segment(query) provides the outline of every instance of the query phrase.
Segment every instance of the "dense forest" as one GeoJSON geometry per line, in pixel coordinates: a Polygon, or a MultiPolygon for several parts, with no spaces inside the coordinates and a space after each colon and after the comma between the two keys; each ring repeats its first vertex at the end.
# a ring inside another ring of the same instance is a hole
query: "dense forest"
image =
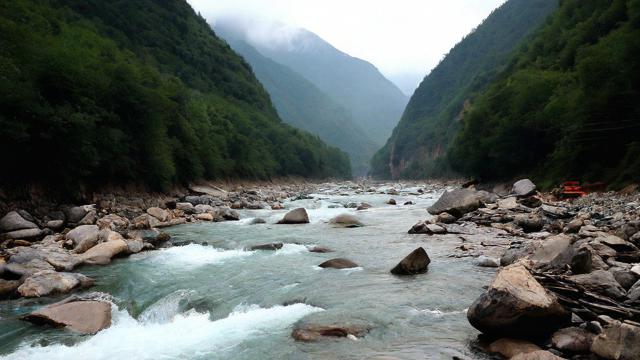
{"type": "Polygon", "coordinates": [[[204,19],[198,16],[184,0],[7,0],[0,3],[0,151],[4,156],[1,182],[7,184],[41,183],[61,190],[81,185],[89,187],[107,184],[142,183],[157,189],[202,178],[266,178],[288,175],[311,177],[350,177],[350,167],[347,155],[341,151],[327,146],[317,137],[282,123],[271,103],[269,96],[256,79],[249,65],[214,34],[204,19]]]}
{"type": "Polygon", "coordinates": [[[216,34],[222,38],[251,65],[258,79],[269,93],[273,103],[282,119],[297,128],[305,130],[318,135],[322,140],[347,152],[351,161],[354,176],[365,176],[369,168],[369,160],[378,147],[366,134],[362,128],[354,123],[350,111],[338,104],[311,82],[285,65],[280,64],[264,56],[248,43],[241,39],[242,35],[232,26],[217,20],[214,29],[216,34]]]}
{"type": "Polygon", "coordinates": [[[518,51],[509,66],[489,88],[473,100],[473,105],[464,118],[462,129],[449,152],[450,161],[457,171],[486,179],[506,178],[525,173],[531,174],[548,186],[564,179],[576,179],[586,181],[603,181],[613,186],[639,180],[640,174],[640,0],[562,0],[559,8],[535,37],[518,51]]]}
{"type": "Polygon", "coordinates": [[[450,167],[445,157],[449,145],[459,130],[461,115],[470,104],[469,99],[488,85],[508,64],[510,56],[522,40],[540,26],[557,5],[557,0],[510,0],[496,10],[479,26],[454,47],[439,64],[423,81],[415,92],[406,108],[402,118],[384,147],[372,159],[372,173],[375,177],[390,178],[418,178],[448,176],[452,175],[450,167]]]}

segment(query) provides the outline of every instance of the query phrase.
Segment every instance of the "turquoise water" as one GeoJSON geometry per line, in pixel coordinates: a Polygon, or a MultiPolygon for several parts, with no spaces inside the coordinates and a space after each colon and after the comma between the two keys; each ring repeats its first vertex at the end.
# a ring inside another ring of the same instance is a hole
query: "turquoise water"
{"type": "Polygon", "coordinates": [[[32,301],[19,300],[0,303],[0,353],[10,359],[339,359],[385,358],[424,359],[479,358],[469,347],[478,334],[467,322],[465,311],[493,276],[493,270],[473,266],[470,260],[447,257],[457,244],[450,240],[439,240],[422,235],[408,235],[407,230],[416,222],[427,217],[425,209],[439,194],[410,195],[408,189],[395,198],[399,204],[412,199],[416,206],[386,205],[389,195],[339,195],[315,194],[313,199],[286,203],[287,208],[306,207],[312,224],[298,225],[274,225],[287,211],[243,210],[240,222],[190,224],[168,229],[174,240],[194,240],[194,244],[138,254],[104,267],[86,267],[78,270],[98,280],[92,291],[103,291],[112,295],[115,306],[113,326],[93,336],[80,336],[61,329],[45,329],[20,321],[16,317],[55,299],[32,301]],[[360,339],[331,339],[315,343],[294,342],[290,332],[298,324],[352,324],[370,327],[370,331],[360,339]],[[424,246],[432,260],[428,273],[410,277],[394,277],[388,271],[417,246],[424,246]],[[354,213],[367,226],[353,229],[337,228],[326,222],[341,213],[354,213]],[[321,269],[317,265],[333,257],[345,257],[359,264],[360,268],[344,270],[321,269]],[[279,251],[244,251],[247,246],[281,241],[285,246],[279,251]],[[362,212],[334,206],[363,200],[375,206],[362,212]],[[311,253],[307,248],[315,245],[332,248],[333,253],[311,253]],[[250,225],[254,217],[263,217],[268,224],[250,225]]]}

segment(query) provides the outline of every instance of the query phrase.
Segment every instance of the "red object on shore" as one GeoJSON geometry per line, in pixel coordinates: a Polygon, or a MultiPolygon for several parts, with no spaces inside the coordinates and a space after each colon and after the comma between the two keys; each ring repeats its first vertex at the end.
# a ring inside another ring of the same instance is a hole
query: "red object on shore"
{"type": "Polygon", "coordinates": [[[585,195],[588,193],[583,190],[578,181],[567,181],[562,184],[562,189],[561,196],[564,197],[580,197],[585,195]]]}

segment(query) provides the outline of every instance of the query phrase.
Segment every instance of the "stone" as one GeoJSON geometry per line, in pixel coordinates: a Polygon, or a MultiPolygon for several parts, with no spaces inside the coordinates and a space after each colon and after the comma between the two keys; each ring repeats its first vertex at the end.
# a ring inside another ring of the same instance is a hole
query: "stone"
{"type": "Polygon", "coordinates": [[[443,234],[447,233],[447,230],[443,227],[439,225],[435,224],[426,224],[425,226],[429,234],[443,234]]]}
{"type": "Polygon", "coordinates": [[[547,205],[542,205],[541,208],[543,213],[547,216],[554,219],[562,219],[570,217],[570,215],[567,209],[562,207],[547,205]]]}
{"type": "Polygon", "coordinates": [[[339,269],[354,268],[358,267],[358,265],[350,260],[342,258],[337,258],[329,260],[328,260],[320,264],[319,267],[324,268],[332,268],[339,269]]]}
{"type": "Polygon", "coordinates": [[[489,353],[495,353],[499,354],[508,359],[520,354],[529,353],[535,351],[541,350],[541,348],[534,344],[530,342],[523,340],[507,338],[502,338],[495,341],[490,344],[487,349],[489,353]]]}
{"type": "Polygon", "coordinates": [[[155,218],[161,222],[165,222],[169,220],[170,215],[168,211],[160,208],[158,207],[151,207],[146,210],[146,213],[150,215],[155,218]]]}
{"type": "Polygon", "coordinates": [[[397,205],[397,203],[395,199],[391,199],[387,201],[387,204],[390,205],[397,205]]]}
{"type": "Polygon", "coordinates": [[[217,187],[208,185],[193,185],[189,187],[192,192],[198,194],[202,194],[214,197],[221,199],[226,199],[229,193],[226,191],[217,187]]]}
{"type": "Polygon", "coordinates": [[[500,259],[489,257],[485,255],[482,255],[475,259],[475,265],[479,266],[480,267],[489,267],[496,268],[500,266],[500,259]]]}
{"type": "Polygon", "coordinates": [[[77,222],[77,225],[92,225],[96,223],[97,221],[97,213],[95,210],[91,210],[86,213],[86,214],[81,220],[77,222]]]}
{"type": "Polygon", "coordinates": [[[636,282],[640,277],[630,271],[630,270],[622,268],[612,268],[608,270],[613,274],[613,275],[616,280],[625,290],[629,290],[636,282]]]}
{"type": "Polygon", "coordinates": [[[292,336],[296,341],[307,342],[311,342],[316,341],[324,337],[353,338],[357,338],[362,336],[367,332],[368,328],[349,326],[327,326],[309,325],[304,327],[300,327],[293,330],[292,336]]]}
{"type": "Polygon", "coordinates": [[[5,265],[4,270],[6,272],[13,274],[18,277],[27,277],[40,271],[45,270],[54,270],[53,266],[47,262],[41,259],[33,259],[29,261],[22,263],[17,263],[11,262],[5,265]]]}
{"type": "Polygon", "coordinates": [[[639,280],[628,290],[627,295],[628,299],[634,302],[640,302],[640,280],[639,280]]]}
{"type": "Polygon", "coordinates": [[[499,199],[499,197],[495,194],[484,190],[480,190],[476,192],[476,195],[481,203],[485,205],[492,204],[496,204],[499,199]]]}
{"type": "Polygon", "coordinates": [[[510,193],[518,197],[526,197],[535,194],[536,190],[536,186],[531,180],[527,179],[523,179],[514,183],[510,193]]]}
{"type": "Polygon", "coordinates": [[[288,212],[283,218],[283,219],[278,222],[278,224],[302,224],[309,223],[309,218],[307,213],[304,208],[298,208],[288,212]]]}
{"type": "Polygon", "coordinates": [[[514,222],[523,229],[526,233],[540,231],[544,227],[545,223],[542,217],[535,215],[528,215],[523,214],[514,216],[514,222]]]}
{"type": "Polygon", "coordinates": [[[51,220],[46,223],[47,228],[54,230],[58,230],[62,228],[64,225],[64,220],[51,220]]]}
{"type": "Polygon", "coordinates": [[[6,299],[15,297],[17,294],[17,289],[20,285],[20,281],[16,280],[7,280],[0,278],[0,299],[6,299]]]}
{"type": "Polygon", "coordinates": [[[595,241],[599,242],[608,246],[615,250],[620,251],[635,251],[639,249],[636,246],[629,242],[617,236],[609,234],[602,234],[595,239],[595,241]]]}
{"type": "Polygon", "coordinates": [[[218,208],[218,214],[225,220],[232,221],[236,221],[240,220],[240,215],[238,212],[227,207],[221,207],[223,208],[218,208]]]}
{"type": "Polygon", "coordinates": [[[630,271],[635,274],[639,276],[640,276],[640,264],[639,264],[632,266],[632,267],[630,271]]]}
{"type": "Polygon", "coordinates": [[[554,354],[549,351],[543,350],[539,350],[534,352],[524,353],[520,354],[513,357],[509,360],[564,360],[563,358],[558,356],[554,354]]]}
{"type": "Polygon", "coordinates": [[[582,247],[577,250],[571,259],[570,264],[573,274],[583,274],[590,273],[593,269],[593,254],[589,249],[582,247]]]}
{"type": "Polygon", "coordinates": [[[570,322],[570,312],[566,311],[558,302],[557,298],[542,287],[523,265],[516,263],[499,271],[486,292],[479,297],[471,306],[467,313],[468,320],[475,328],[486,334],[497,336],[536,336],[550,333],[570,322]]]}
{"type": "Polygon", "coordinates": [[[62,293],[66,293],[76,288],[84,288],[93,285],[94,280],[81,274],[76,273],[58,272],[51,270],[44,270],[27,277],[23,284],[18,287],[18,293],[24,297],[38,297],[62,293]]]}
{"type": "Polygon", "coordinates": [[[445,191],[443,195],[432,206],[427,209],[430,214],[437,215],[446,212],[455,216],[460,217],[465,214],[479,208],[481,204],[476,192],[476,191],[468,189],[456,189],[452,191],[445,191]]]}
{"type": "Polygon", "coordinates": [[[326,253],[333,252],[333,250],[329,248],[318,246],[314,246],[310,248],[309,247],[309,252],[318,253],[326,253]]]}
{"type": "Polygon", "coordinates": [[[352,228],[365,226],[358,219],[358,218],[352,215],[348,214],[340,214],[330,220],[329,223],[343,227],[352,228]]]}
{"type": "Polygon", "coordinates": [[[126,253],[129,254],[133,254],[141,252],[144,248],[144,243],[142,239],[138,238],[136,239],[129,239],[125,240],[125,241],[127,245],[127,249],[126,253]]]}
{"type": "Polygon", "coordinates": [[[82,225],[73,229],[66,234],[65,239],[72,241],[74,247],[74,251],[78,253],[82,253],[92,247],[96,245],[99,239],[99,230],[98,226],[94,225],[82,225]]]}
{"type": "Polygon", "coordinates": [[[535,196],[529,196],[518,200],[518,204],[519,203],[529,208],[536,208],[540,207],[543,203],[541,199],[539,197],[535,196]]]}
{"type": "Polygon", "coordinates": [[[216,211],[215,210],[211,205],[203,204],[199,204],[194,207],[194,211],[196,214],[209,213],[213,213],[216,211]]]}
{"type": "Polygon", "coordinates": [[[372,205],[364,202],[357,206],[356,210],[360,211],[369,209],[373,206],[372,205]]]}
{"type": "Polygon", "coordinates": [[[23,218],[17,211],[11,211],[4,216],[0,220],[0,232],[10,232],[18,230],[31,229],[37,229],[38,227],[36,224],[23,218]]]}
{"type": "Polygon", "coordinates": [[[64,301],[46,306],[27,315],[22,319],[37,324],[46,324],[58,327],[64,327],[76,332],[83,334],[94,334],[110,326],[111,324],[111,304],[107,302],[90,300],[88,301],[64,301]]]}
{"type": "Polygon", "coordinates": [[[457,220],[458,219],[454,216],[446,212],[444,212],[439,214],[438,214],[436,218],[436,223],[440,223],[449,224],[455,223],[457,220]]]}
{"type": "Polygon", "coordinates": [[[566,233],[578,233],[578,232],[583,225],[584,224],[583,220],[579,219],[573,219],[566,225],[563,231],[566,233]]]}
{"type": "Polygon", "coordinates": [[[274,203],[271,205],[271,209],[274,210],[283,210],[285,208],[283,204],[279,203],[274,203]]]}
{"type": "Polygon", "coordinates": [[[109,214],[97,220],[96,225],[101,229],[108,229],[114,231],[125,231],[128,227],[130,223],[128,219],[122,217],[115,214],[109,214]]]}
{"type": "Polygon", "coordinates": [[[582,287],[589,291],[605,295],[613,298],[620,299],[625,297],[626,292],[619,284],[611,273],[605,270],[597,270],[590,273],[570,276],[569,275],[568,279],[578,284],[582,287]]]}
{"type": "Polygon", "coordinates": [[[214,216],[210,213],[202,213],[200,214],[196,214],[195,217],[197,220],[204,221],[212,221],[214,220],[214,216]]]}
{"type": "Polygon", "coordinates": [[[271,243],[269,244],[265,244],[252,246],[251,245],[250,250],[254,251],[257,250],[266,250],[273,251],[281,249],[283,247],[283,243],[271,243]]]}
{"type": "Polygon", "coordinates": [[[568,328],[560,329],[552,335],[551,341],[554,348],[566,353],[587,353],[590,351],[594,336],[593,334],[583,329],[576,327],[570,327],[568,328]]]}
{"type": "Polygon", "coordinates": [[[265,219],[261,218],[255,218],[251,220],[250,224],[252,225],[261,224],[265,224],[267,223],[265,219]]]}
{"type": "Polygon", "coordinates": [[[397,264],[391,271],[392,274],[399,275],[413,275],[422,273],[427,272],[430,259],[426,251],[421,246],[413,251],[397,264]]]}
{"type": "Polygon", "coordinates": [[[602,358],[609,360],[640,360],[640,326],[635,325],[628,323],[623,323],[619,321],[612,321],[604,327],[603,332],[594,338],[591,351],[602,358]]]}
{"type": "Polygon", "coordinates": [[[34,239],[39,238],[45,235],[44,231],[38,228],[27,229],[17,230],[9,232],[2,234],[3,239],[34,239]]]}
{"type": "MultiPolygon", "coordinates": [[[[536,267],[545,267],[551,265],[571,247],[571,237],[561,234],[549,238],[543,241],[540,247],[538,247],[530,257],[530,258],[534,263],[536,267]]],[[[569,257],[564,264],[568,264],[571,258],[569,257]]]]}
{"type": "Polygon", "coordinates": [[[82,254],[81,259],[85,264],[96,265],[102,265],[109,264],[114,256],[127,251],[129,248],[126,242],[122,239],[113,239],[115,240],[106,241],[98,244],[88,250],[82,254]]]}
{"type": "Polygon", "coordinates": [[[75,224],[81,221],[86,215],[90,211],[94,208],[92,205],[85,205],[83,206],[78,206],[65,209],[65,215],[68,222],[75,224]]]}
{"type": "Polygon", "coordinates": [[[193,204],[189,202],[180,202],[176,203],[176,209],[184,211],[185,214],[191,214],[195,213],[195,208],[193,204]]]}

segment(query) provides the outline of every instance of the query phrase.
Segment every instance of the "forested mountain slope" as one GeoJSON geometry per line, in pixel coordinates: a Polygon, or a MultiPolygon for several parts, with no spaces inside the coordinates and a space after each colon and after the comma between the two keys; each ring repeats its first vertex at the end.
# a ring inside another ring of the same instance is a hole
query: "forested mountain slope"
{"type": "Polygon", "coordinates": [[[310,177],[351,176],[347,155],[337,149],[329,147],[316,137],[281,122],[266,92],[255,78],[249,66],[221,40],[217,38],[206,22],[184,0],[9,0],[0,3],[0,149],[3,156],[1,183],[16,184],[35,182],[65,188],[78,185],[95,186],[106,184],[142,183],[160,190],[176,183],[203,178],[237,177],[260,178],[287,175],[297,175],[310,177]]]}
{"type": "Polygon", "coordinates": [[[214,29],[216,33],[228,42],[236,52],[240,54],[250,63],[257,77],[269,93],[274,104],[281,118],[288,123],[296,127],[318,135],[324,141],[343,150],[349,154],[354,175],[365,176],[369,167],[369,160],[377,149],[377,145],[367,137],[365,131],[353,122],[350,112],[329,97],[308,80],[291,69],[264,56],[246,42],[238,38],[232,30],[216,25],[214,29]]]}
{"type": "Polygon", "coordinates": [[[505,68],[511,55],[517,46],[524,38],[541,25],[548,16],[557,6],[557,0],[510,0],[492,13],[481,25],[454,47],[435,69],[426,77],[415,92],[405,110],[402,118],[384,147],[375,156],[372,162],[372,174],[377,177],[388,178],[420,178],[447,175],[448,165],[443,158],[452,139],[459,129],[459,121],[470,98],[480,90],[485,88],[497,74],[505,68]]]}
{"type": "Polygon", "coordinates": [[[530,173],[548,185],[573,178],[585,181],[603,181],[612,185],[639,180],[640,173],[640,0],[563,0],[551,20],[537,34],[534,39],[518,52],[507,70],[484,92],[474,100],[471,110],[464,118],[464,124],[450,151],[450,159],[456,169],[466,174],[480,176],[484,179],[506,178],[523,173],[530,173]]]}

